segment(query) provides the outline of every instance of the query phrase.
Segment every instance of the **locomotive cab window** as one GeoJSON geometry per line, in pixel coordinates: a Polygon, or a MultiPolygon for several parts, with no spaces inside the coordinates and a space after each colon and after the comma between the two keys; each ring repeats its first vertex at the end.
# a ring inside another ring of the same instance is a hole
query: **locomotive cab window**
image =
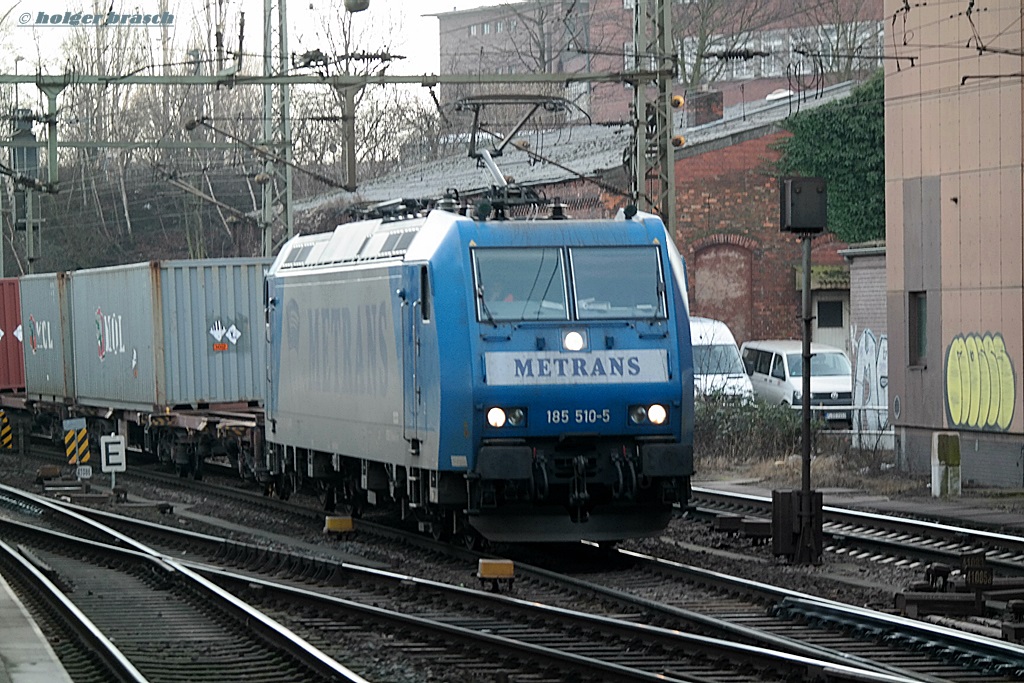
{"type": "Polygon", "coordinates": [[[508,321],[567,320],[567,301],[562,254],[560,248],[479,248],[473,250],[473,258],[478,320],[482,322],[508,321]]]}
{"type": "Polygon", "coordinates": [[[421,317],[424,322],[429,321],[431,317],[431,299],[430,282],[428,274],[428,270],[426,266],[420,266],[420,289],[421,317]]]}
{"type": "Polygon", "coordinates": [[[570,248],[570,256],[577,314],[580,320],[605,319],[649,319],[666,317],[665,286],[658,248],[651,246],[634,247],[604,247],[570,248]]]}

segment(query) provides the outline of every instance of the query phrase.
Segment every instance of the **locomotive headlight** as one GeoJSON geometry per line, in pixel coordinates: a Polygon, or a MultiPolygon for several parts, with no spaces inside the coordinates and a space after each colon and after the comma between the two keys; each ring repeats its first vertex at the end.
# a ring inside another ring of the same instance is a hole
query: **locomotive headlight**
{"type": "Polygon", "coordinates": [[[501,407],[493,407],[487,411],[487,421],[490,426],[496,428],[500,428],[504,426],[506,422],[506,413],[501,407]]]}
{"type": "Polygon", "coordinates": [[[509,426],[515,427],[522,426],[525,421],[525,411],[521,408],[513,408],[508,411],[507,418],[509,426]]]}
{"type": "Polygon", "coordinates": [[[570,331],[563,336],[563,348],[568,351],[581,351],[584,347],[585,341],[583,335],[577,331],[570,331]]]}
{"type": "Polygon", "coordinates": [[[664,424],[668,417],[666,408],[659,404],[653,404],[649,406],[637,405],[630,406],[628,411],[630,422],[637,425],[649,424],[660,425],[664,424]]]}

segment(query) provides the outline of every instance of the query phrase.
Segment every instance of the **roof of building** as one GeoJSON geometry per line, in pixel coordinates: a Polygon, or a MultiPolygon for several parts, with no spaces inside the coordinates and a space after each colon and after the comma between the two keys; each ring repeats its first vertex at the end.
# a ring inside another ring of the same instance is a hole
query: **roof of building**
{"type": "MultiPolygon", "coordinates": [[[[596,178],[621,168],[631,132],[629,126],[583,125],[532,133],[525,131],[515,139],[529,142],[528,152],[509,144],[495,160],[503,175],[521,185],[540,186],[575,180],[581,177],[596,178]]],[[[465,153],[424,163],[407,166],[387,175],[361,183],[356,192],[337,190],[296,202],[293,209],[300,212],[314,210],[333,203],[378,202],[403,197],[440,198],[448,188],[457,188],[462,195],[471,195],[490,187],[495,182],[483,164],[475,164],[465,153]]],[[[701,153],[709,145],[716,147],[759,136],[777,129],[778,124],[792,114],[846,97],[857,83],[848,82],[823,89],[817,93],[804,93],[782,99],[754,102],[727,108],[722,119],[704,125],[683,130],[687,144],[674,152],[677,159],[701,153]]],[[[681,112],[676,117],[677,130],[686,124],[681,112]]]]}

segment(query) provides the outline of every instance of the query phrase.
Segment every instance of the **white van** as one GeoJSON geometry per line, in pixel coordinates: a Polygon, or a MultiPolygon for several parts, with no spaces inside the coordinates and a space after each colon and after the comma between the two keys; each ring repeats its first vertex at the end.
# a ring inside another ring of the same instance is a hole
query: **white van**
{"type": "MultiPolygon", "coordinates": [[[[798,409],[802,407],[802,349],[802,342],[798,340],[767,340],[744,342],[741,352],[743,363],[752,383],[755,395],[762,400],[777,404],[788,405],[798,409]]],[[[850,361],[843,350],[822,344],[811,343],[811,404],[814,415],[830,423],[839,422],[851,423],[852,411],[845,408],[852,406],[852,370],[850,361]]]]}
{"type": "Polygon", "coordinates": [[[726,324],[720,321],[699,317],[691,317],[690,323],[694,370],[694,389],[695,397],[719,394],[738,397],[749,400],[753,398],[753,388],[740,360],[739,350],[733,335],[726,324]]]}

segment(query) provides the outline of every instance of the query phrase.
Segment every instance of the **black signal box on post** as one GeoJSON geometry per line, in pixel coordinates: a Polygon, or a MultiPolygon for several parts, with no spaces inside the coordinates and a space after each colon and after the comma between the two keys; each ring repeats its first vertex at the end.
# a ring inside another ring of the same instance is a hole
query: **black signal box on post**
{"type": "Polygon", "coordinates": [[[822,178],[792,177],[790,178],[780,178],[780,222],[782,231],[806,234],[818,234],[824,231],[827,224],[827,194],[826,181],[822,178]]]}

